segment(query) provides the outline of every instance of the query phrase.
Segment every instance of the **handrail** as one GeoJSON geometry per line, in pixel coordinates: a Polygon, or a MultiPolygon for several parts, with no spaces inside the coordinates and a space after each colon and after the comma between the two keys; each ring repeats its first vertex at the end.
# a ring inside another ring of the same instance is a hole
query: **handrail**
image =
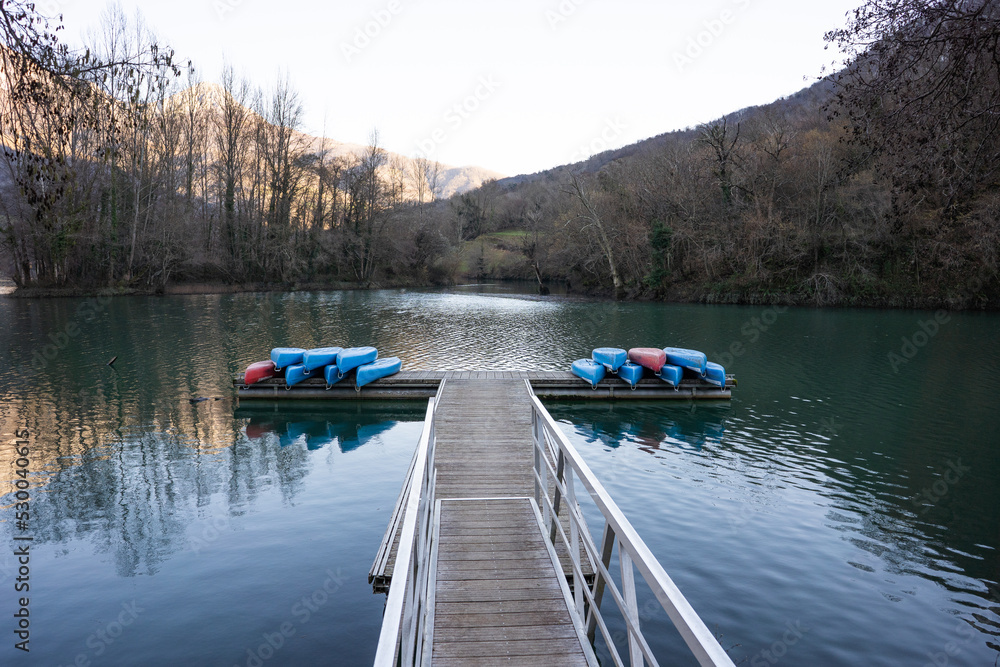
{"type": "Polygon", "coordinates": [[[550,539],[554,542],[557,534],[573,561],[577,622],[583,623],[592,642],[599,627],[616,665],[624,665],[606,625],[600,608],[605,591],[609,592],[627,626],[630,665],[658,664],[642,634],[636,596],[633,565],[643,578],[702,667],[733,667],[732,661],[600,482],[537,397],[532,391],[535,498],[550,529],[550,539]],[[586,488],[605,520],[600,548],[594,542],[586,522],[577,504],[574,483],[574,473],[586,488]],[[614,543],[619,547],[622,591],[615,585],[609,570],[614,543]],[[581,561],[581,545],[596,573],[592,589],[584,583],[581,561]],[[569,516],[570,532],[569,536],[558,518],[563,512],[569,516]],[[549,498],[551,484],[554,498],[549,498]]]}
{"type": "Polygon", "coordinates": [[[435,398],[429,399],[423,428],[414,456],[412,481],[406,494],[405,510],[391,583],[389,589],[374,663],[375,667],[392,667],[397,664],[408,665],[420,664],[424,656],[425,642],[430,630],[427,626],[429,608],[427,604],[428,587],[434,585],[428,579],[426,566],[432,546],[432,521],[436,476],[434,466],[435,434],[435,414],[445,383],[443,379],[435,398]]]}

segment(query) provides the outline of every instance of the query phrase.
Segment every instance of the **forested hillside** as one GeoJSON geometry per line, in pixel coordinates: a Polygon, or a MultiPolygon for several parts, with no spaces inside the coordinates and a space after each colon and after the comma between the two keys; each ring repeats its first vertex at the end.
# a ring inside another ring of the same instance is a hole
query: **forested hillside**
{"type": "Polygon", "coordinates": [[[374,136],[360,155],[336,155],[297,132],[302,109],[288,83],[280,82],[266,94],[229,72],[209,105],[196,79],[144,30],[113,14],[106,18],[104,41],[83,55],[64,49],[23,3],[4,3],[4,13],[22,6],[22,33],[5,36],[2,64],[7,80],[0,120],[7,157],[0,234],[12,276],[18,284],[159,290],[172,281],[357,284],[364,285],[448,283],[461,278],[513,278],[569,284],[570,290],[629,298],[910,306],[993,307],[1000,305],[1000,191],[997,186],[1000,156],[1000,3],[991,0],[870,1],[826,38],[849,56],[846,63],[794,96],[538,174],[487,182],[474,190],[440,199],[441,167],[424,160],[392,161],[374,136]]]}
{"type": "Polygon", "coordinates": [[[181,61],[141,24],[113,8],[102,19],[102,31],[82,53],[60,44],[54,27],[27,2],[5,2],[2,6],[4,37],[0,50],[0,240],[4,269],[20,287],[157,290],[177,280],[286,285],[300,281],[345,282],[367,285],[386,280],[399,283],[426,282],[447,245],[426,240],[434,236],[407,214],[415,206],[474,187],[492,174],[481,169],[449,167],[423,158],[407,158],[384,151],[374,130],[368,146],[351,146],[301,133],[303,106],[286,78],[266,90],[228,68],[219,84],[200,82],[191,64],[181,61]]]}
{"type": "Polygon", "coordinates": [[[1000,9],[997,2],[905,2],[865,4],[846,27],[827,36],[854,57],[849,66],[786,100],[734,113],[694,129],[660,136],[571,166],[490,184],[456,199],[452,212],[469,240],[464,262],[472,275],[566,281],[575,289],[631,297],[736,302],[789,301],[799,303],[911,306],[997,307],[1000,240],[1000,194],[996,175],[1000,166],[1000,65],[997,61],[1000,9]]]}

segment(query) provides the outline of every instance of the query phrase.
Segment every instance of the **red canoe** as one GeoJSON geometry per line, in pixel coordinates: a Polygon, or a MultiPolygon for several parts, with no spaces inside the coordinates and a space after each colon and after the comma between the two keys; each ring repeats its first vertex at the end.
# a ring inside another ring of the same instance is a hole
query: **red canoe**
{"type": "Polygon", "coordinates": [[[628,359],[634,363],[649,369],[658,374],[662,368],[666,363],[666,354],[663,349],[651,348],[631,348],[628,353],[628,359]]]}
{"type": "Polygon", "coordinates": [[[275,365],[273,361],[268,360],[254,363],[248,366],[244,375],[244,385],[248,386],[256,383],[262,380],[272,378],[278,374],[275,369],[275,365]]]}

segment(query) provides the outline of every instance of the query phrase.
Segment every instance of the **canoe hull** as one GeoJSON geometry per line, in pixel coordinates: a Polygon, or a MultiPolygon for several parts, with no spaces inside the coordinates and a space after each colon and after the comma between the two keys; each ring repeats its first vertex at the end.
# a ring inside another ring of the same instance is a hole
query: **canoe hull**
{"type": "Polygon", "coordinates": [[[285,375],[286,387],[289,388],[299,383],[308,378],[313,377],[319,374],[318,370],[308,371],[303,364],[294,364],[286,368],[285,375]]]}
{"type": "Polygon", "coordinates": [[[329,347],[308,350],[303,355],[302,363],[309,371],[320,369],[328,365],[336,363],[338,355],[344,350],[340,347],[329,347]]]}
{"type": "Polygon", "coordinates": [[[280,370],[292,365],[301,363],[306,350],[301,348],[273,348],[270,357],[275,364],[276,370],[280,370]]]}
{"type": "Polygon", "coordinates": [[[644,369],[642,366],[629,362],[625,362],[618,370],[618,376],[627,383],[634,389],[643,375],[644,369]]]}
{"type": "Polygon", "coordinates": [[[656,348],[633,348],[628,351],[628,359],[633,363],[648,369],[658,374],[662,368],[666,363],[666,351],[656,348]]]}
{"type": "Polygon", "coordinates": [[[594,388],[605,377],[606,371],[605,366],[591,359],[581,359],[573,362],[571,369],[573,374],[585,380],[594,388]]]}
{"type": "Polygon", "coordinates": [[[619,368],[627,361],[628,355],[627,350],[616,348],[605,347],[592,350],[592,360],[603,365],[607,370],[613,373],[617,373],[619,368]]]}
{"type": "Polygon", "coordinates": [[[381,378],[389,376],[399,372],[402,364],[400,359],[395,357],[390,357],[367,364],[358,367],[356,373],[356,387],[360,388],[371,382],[381,378]]]}
{"type": "Polygon", "coordinates": [[[681,367],[669,364],[665,364],[657,375],[660,379],[666,382],[671,386],[676,387],[680,384],[684,371],[681,367]]]}
{"type": "Polygon", "coordinates": [[[250,364],[244,374],[244,385],[248,386],[256,383],[262,380],[272,378],[279,374],[273,361],[263,361],[250,364]]]}
{"type": "Polygon", "coordinates": [[[699,351],[681,348],[664,348],[667,363],[676,366],[692,370],[704,375],[707,367],[707,358],[705,354],[699,351]]]}
{"type": "Polygon", "coordinates": [[[726,380],[726,373],[724,367],[714,362],[708,362],[706,372],[704,379],[708,382],[721,388],[725,388],[726,380]]]}
{"type": "Polygon", "coordinates": [[[379,353],[375,347],[357,347],[355,348],[344,348],[338,355],[336,363],[342,376],[351,371],[365,364],[371,363],[376,361],[379,353]]]}
{"type": "Polygon", "coordinates": [[[331,364],[324,367],[323,372],[326,383],[326,388],[329,389],[345,376],[340,371],[340,370],[336,364],[331,364]]]}

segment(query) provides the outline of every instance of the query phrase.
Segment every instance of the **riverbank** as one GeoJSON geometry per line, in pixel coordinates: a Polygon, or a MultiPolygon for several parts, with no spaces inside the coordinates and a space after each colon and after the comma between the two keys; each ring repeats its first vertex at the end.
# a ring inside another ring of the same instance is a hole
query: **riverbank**
{"type": "MultiPolygon", "coordinates": [[[[945,310],[952,311],[1000,311],[1000,298],[981,293],[971,296],[953,294],[940,296],[898,294],[869,290],[862,294],[845,293],[837,290],[776,291],[727,285],[705,285],[677,284],[657,295],[646,291],[623,291],[618,300],[628,302],[693,303],[720,305],[788,306],[830,308],[860,308],[945,310]]],[[[59,298],[63,297],[184,295],[389,289],[419,289],[443,286],[434,284],[398,281],[367,284],[346,282],[246,283],[233,284],[214,282],[175,283],[159,290],[143,290],[131,288],[79,288],[73,287],[19,288],[8,280],[0,282],[0,295],[16,298],[59,298]]],[[[559,288],[546,284],[555,295],[570,295],[612,300],[615,294],[605,289],[559,283],[559,288]]],[[[529,284],[533,281],[489,278],[490,282],[529,284]]]]}

